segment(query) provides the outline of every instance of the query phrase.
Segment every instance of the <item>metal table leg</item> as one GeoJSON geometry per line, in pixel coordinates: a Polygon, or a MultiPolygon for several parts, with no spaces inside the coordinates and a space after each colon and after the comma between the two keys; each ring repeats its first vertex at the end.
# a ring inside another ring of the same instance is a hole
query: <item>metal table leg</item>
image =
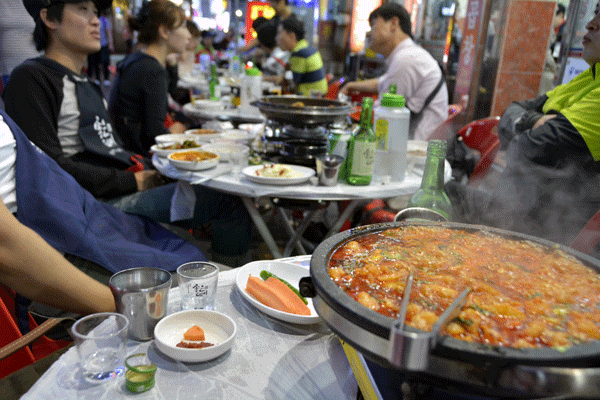
{"type": "Polygon", "coordinates": [[[327,234],[326,238],[338,233],[340,229],[344,223],[352,214],[358,205],[366,201],[364,200],[356,199],[351,201],[346,208],[340,215],[335,223],[331,228],[327,234]]]}
{"type": "MultiPolygon", "coordinates": [[[[281,218],[283,222],[284,227],[289,237],[293,238],[295,234],[293,227],[284,209],[280,207],[277,207],[277,211],[281,218]]],[[[296,248],[300,254],[306,255],[307,253],[304,248],[300,241],[296,241],[296,248]]],[[[293,243],[291,238],[286,245],[286,249],[290,246],[289,250],[291,254],[291,246],[290,243],[294,244],[293,243]]],[[[284,257],[286,257],[286,250],[283,251],[284,257]]]]}
{"type": "Polygon", "coordinates": [[[302,254],[307,254],[300,242],[300,239],[305,230],[306,230],[313,219],[315,215],[320,209],[310,210],[309,215],[305,216],[305,217],[295,233],[294,233],[292,237],[288,242],[284,250],[283,254],[284,258],[290,256],[292,247],[295,245],[300,247],[302,250],[302,254]]]}
{"type": "Polygon", "coordinates": [[[260,214],[256,208],[252,199],[245,197],[241,197],[241,199],[248,212],[260,234],[275,259],[281,258],[282,255],[274,239],[265,223],[260,214]]]}

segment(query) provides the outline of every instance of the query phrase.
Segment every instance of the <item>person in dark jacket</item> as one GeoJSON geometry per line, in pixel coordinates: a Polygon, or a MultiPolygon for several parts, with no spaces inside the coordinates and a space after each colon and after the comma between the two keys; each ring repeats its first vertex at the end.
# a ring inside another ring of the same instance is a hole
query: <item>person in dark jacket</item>
{"type": "Polygon", "coordinates": [[[499,133],[502,144],[506,149],[506,167],[495,183],[491,194],[450,182],[446,187],[456,207],[458,219],[469,222],[495,226],[541,237],[560,243],[569,244],[600,207],[600,91],[600,16],[597,5],[596,14],[586,26],[587,33],[583,37],[583,59],[591,66],[568,83],[559,86],[536,99],[511,103],[500,120],[499,133]]]}
{"type": "Polygon", "coordinates": [[[155,143],[155,136],[170,133],[182,133],[187,129],[181,123],[165,128],[165,120],[168,110],[169,75],[167,69],[167,55],[175,53],[183,53],[191,36],[186,24],[184,10],[167,0],[156,0],[144,4],[131,28],[138,31],[138,45],[140,49],[125,58],[117,67],[117,77],[113,85],[109,101],[110,116],[123,142],[125,149],[143,155],[149,155],[151,146],[155,143]]]}

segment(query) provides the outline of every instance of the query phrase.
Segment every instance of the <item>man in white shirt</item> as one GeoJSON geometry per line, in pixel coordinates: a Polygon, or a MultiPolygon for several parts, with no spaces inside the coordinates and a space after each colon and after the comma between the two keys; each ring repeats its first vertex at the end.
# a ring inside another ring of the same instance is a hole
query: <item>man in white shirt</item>
{"type": "Polygon", "coordinates": [[[415,139],[426,140],[436,127],[448,118],[448,93],[442,72],[438,63],[427,51],[415,43],[412,39],[410,16],[404,7],[395,3],[386,3],[373,11],[369,16],[371,45],[372,50],[386,57],[386,71],[381,77],[360,81],[350,82],[343,86],[341,92],[347,94],[353,91],[387,93],[391,84],[395,84],[397,88],[396,93],[404,96],[406,100],[406,105],[411,112],[411,119],[410,136],[415,139]]]}

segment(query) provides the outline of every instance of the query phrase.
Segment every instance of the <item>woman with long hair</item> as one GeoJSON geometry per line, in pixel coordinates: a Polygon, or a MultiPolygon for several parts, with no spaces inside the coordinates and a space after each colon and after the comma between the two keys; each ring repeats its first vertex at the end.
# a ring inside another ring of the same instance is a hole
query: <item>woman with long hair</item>
{"type": "Polygon", "coordinates": [[[110,114],[116,129],[126,149],[139,154],[148,155],[150,147],[155,143],[155,136],[167,133],[181,133],[186,129],[184,125],[176,122],[166,129],[165,122],[168,110],[168,77],[166,61],[169,54],[184,52],[191,36],[186,24],[186,19],[183,9],[168,0],[152,0],[144,4],[135,19],[131,21],[132,29],[138,31],[138,50],[125,58],[117,67],[118,75],[110,96],[109,105],[110,114]]]}

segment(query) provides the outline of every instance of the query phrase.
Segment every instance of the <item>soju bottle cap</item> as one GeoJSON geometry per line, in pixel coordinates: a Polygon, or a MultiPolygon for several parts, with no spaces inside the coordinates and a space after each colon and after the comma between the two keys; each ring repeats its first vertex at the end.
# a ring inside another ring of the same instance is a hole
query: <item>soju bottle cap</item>
{"type": "Polygon", "coordinates": [[[259,69],[255,67],[251,67],[253,68],[246,69],[246,75],[253,76],[257,76],[261,75],[261,73],[259,69]]]}
{"type": "Polygon", "coordinates": [[[404,96],[390,93],[385,93],[382,97],[381,104],[382,106],[389,107],[404,107],[405,105],[405,101],[404,96]]]}

